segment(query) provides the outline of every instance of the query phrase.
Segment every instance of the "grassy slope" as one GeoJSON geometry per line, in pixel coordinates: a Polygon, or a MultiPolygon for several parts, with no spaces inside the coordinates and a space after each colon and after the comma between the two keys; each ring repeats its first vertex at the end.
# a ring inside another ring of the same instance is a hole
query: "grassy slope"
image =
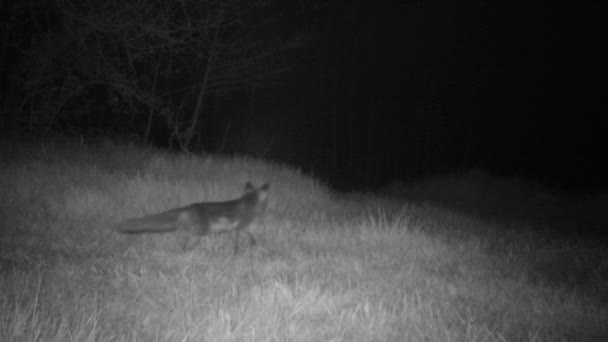
{"type": "MultiPolygon", "coordinates": [[[[111,146],[87,147],[69,144],[43,147],[23,144],[2,146],[0,165],[0,341],[204,341],[599,341],[608,338],[607,286],[608,262],[603,244],[585,239],[569,239],[529,227],[521,214],[516,223],[506,224],[447,209],[434,201],[456,191],[470,191],[456,181],[438,181],[409,189],[409,202],[363,195],[335,196],[319,183],[291,169],[250,159],[177,156],[137,147],[111,146]],[[229,199],[238,196],[246,180],[271,182],[270,210],[252,231],[260,244],[232,258],[228,236],[208,236],[194,252],[180,253],[171,235],[126,237],[107,230],[112,222],[197,201],[229,199]]],[[[514,193],[508,202],[518,202],[514,193]]]]}

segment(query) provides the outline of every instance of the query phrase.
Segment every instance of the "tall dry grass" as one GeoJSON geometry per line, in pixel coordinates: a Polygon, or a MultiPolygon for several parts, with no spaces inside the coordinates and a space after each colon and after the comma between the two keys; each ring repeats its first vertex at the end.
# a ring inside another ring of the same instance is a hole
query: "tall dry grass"
{"type": "MultiPolygon", "coordinates": [[[[147,148],[107,144],[91,146],[71,142],[53,145],[3,144],[0,175],[0,319],[0,341],[600,341],[608,338],[608,259],[602,242],[550,233],[549,229],[532,229],[535,222],[493,220],[486,215],[476,215],[421,195],[421,185],[401,188],[404,196],[380,197],[374,194],[335,194],[319,182],[290,167],[242,157],[180,156],[147,148]],[[233,257],[227,236],[207,236],[196,250],[182,254],[170,235],[122,237],[107,228],[115,221],[200,201],[225,200],[238,196],[246,180],[271,182],[270,207],[252,231],[259,245],[233,257]]],[[[442,180],[427,186],[427,194],[458,191],[458,187],[469,189],[456,179],[452,183],[442,180]]]]}

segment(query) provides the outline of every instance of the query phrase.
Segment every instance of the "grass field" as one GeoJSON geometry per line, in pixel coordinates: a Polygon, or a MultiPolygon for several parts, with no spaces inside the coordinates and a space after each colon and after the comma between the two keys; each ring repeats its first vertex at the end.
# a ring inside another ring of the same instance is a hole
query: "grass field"
{"type": "Polygon", "coordinates": [[[607,211],[605,197],[567,199],[545,193],[531,185],[515,180],[498,180],[479,172],[428,180],[415,184],[396,184],[378,193],[336,194],[321,183],[289,167],[245,158],[180,156],[148,148],[103,144],[87,146],[73,142],[48,144],[4,143],[0,148],[0,341],[608,341],[608,248],[597,232],[606,228],[602,209],[607,211]],[[219,235],[205,237],[195,251],[183,253],[170,235],[123,236],[108,228],[117,221],[200,201],[228,200],[239,196],[247,179],[258,185],[267,180],[271,183],[269,209],[251,230],[259,244],[233,257],[229,236],[219,235]]]}

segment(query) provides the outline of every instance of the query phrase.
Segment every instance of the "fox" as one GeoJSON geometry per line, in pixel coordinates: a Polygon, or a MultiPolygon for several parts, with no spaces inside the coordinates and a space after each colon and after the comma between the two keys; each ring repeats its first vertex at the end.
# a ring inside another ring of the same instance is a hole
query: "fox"
{"type": "Polygon", "coordinates": [[[124,220],[114,225],[114,229],[119,233],[130,234],[161,233],[174,232],[178,243],[184,251],[193,250],[198,244],[202,236],[217,233],[232,233],[233,247],[233,256],[239,253],[239,236],[241,232],[248,235],[249,247],[256,245],[256,241],[252,234],[247,230],[251,223],[264,212],[267,206],[270,184],[266,183],[256,188],[250,182],[246,182],[242,196],[236,199],[220,202],[200,202],[162,212],[157,214],[124,220]]]}

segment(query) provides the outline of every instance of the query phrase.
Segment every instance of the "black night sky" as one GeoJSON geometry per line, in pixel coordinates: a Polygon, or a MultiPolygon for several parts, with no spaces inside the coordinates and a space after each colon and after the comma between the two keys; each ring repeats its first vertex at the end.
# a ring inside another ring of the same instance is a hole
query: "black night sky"
{"type": "MultiPolygon", "coordinates": [[[[211,88],[206,97],[197,130],[200,138],[192,149],[220,153],[251,154],[298,166],[342,188],[373,188],[397,179],[406,180],[480,167],[500,175],[530,178],[561,189],[589,192],[604,191],[608,185],[606,159],[606,81],[608,73],[605,35],[608,11],[601,5],[543,3],[507,4],[485,1],[301,1],[270,1],[265,11],[256,12],[252,20],[274,22],[265,33],[298,42],[273,57],[274,63],[286,67],[274,80],[225,95],[211,88]]],[[[42,1],[26,9],[4,3],[2,18],[5,28],[2,51],[2,77],[3,129],[7,134],[31,128],[31,107],[24,106],[28,92],[14,89],[29,89],[16,70],[23,70],[33,46],[39,45],[48,32],[69,32],[62,15],[66,8],[42,1]]],[[[87,134],[92,131],[143,137],[148,120],[148,109],[135,106],[128,119],[110,108],[116,104],[107,98],[108,90],[98,86],[95,106],[86,105],[75,95],[50,124],[55,132],[87,134]],[[76,117],[69,110],[80,110],[76,117]]],[[[160,113],[153,117],[151,143],[168,147],[170,131],[160,113]]],[[[195,109],[195,96],[183,95],[180,108],[195,109]]],[[[160,83],[166,92],[180,86],[180,81],[160,83]]],[[[58,54],[71,52],[57,47],[58,54]]],[[[193,75],[202,74],[194,67],[193,75]]]]}

